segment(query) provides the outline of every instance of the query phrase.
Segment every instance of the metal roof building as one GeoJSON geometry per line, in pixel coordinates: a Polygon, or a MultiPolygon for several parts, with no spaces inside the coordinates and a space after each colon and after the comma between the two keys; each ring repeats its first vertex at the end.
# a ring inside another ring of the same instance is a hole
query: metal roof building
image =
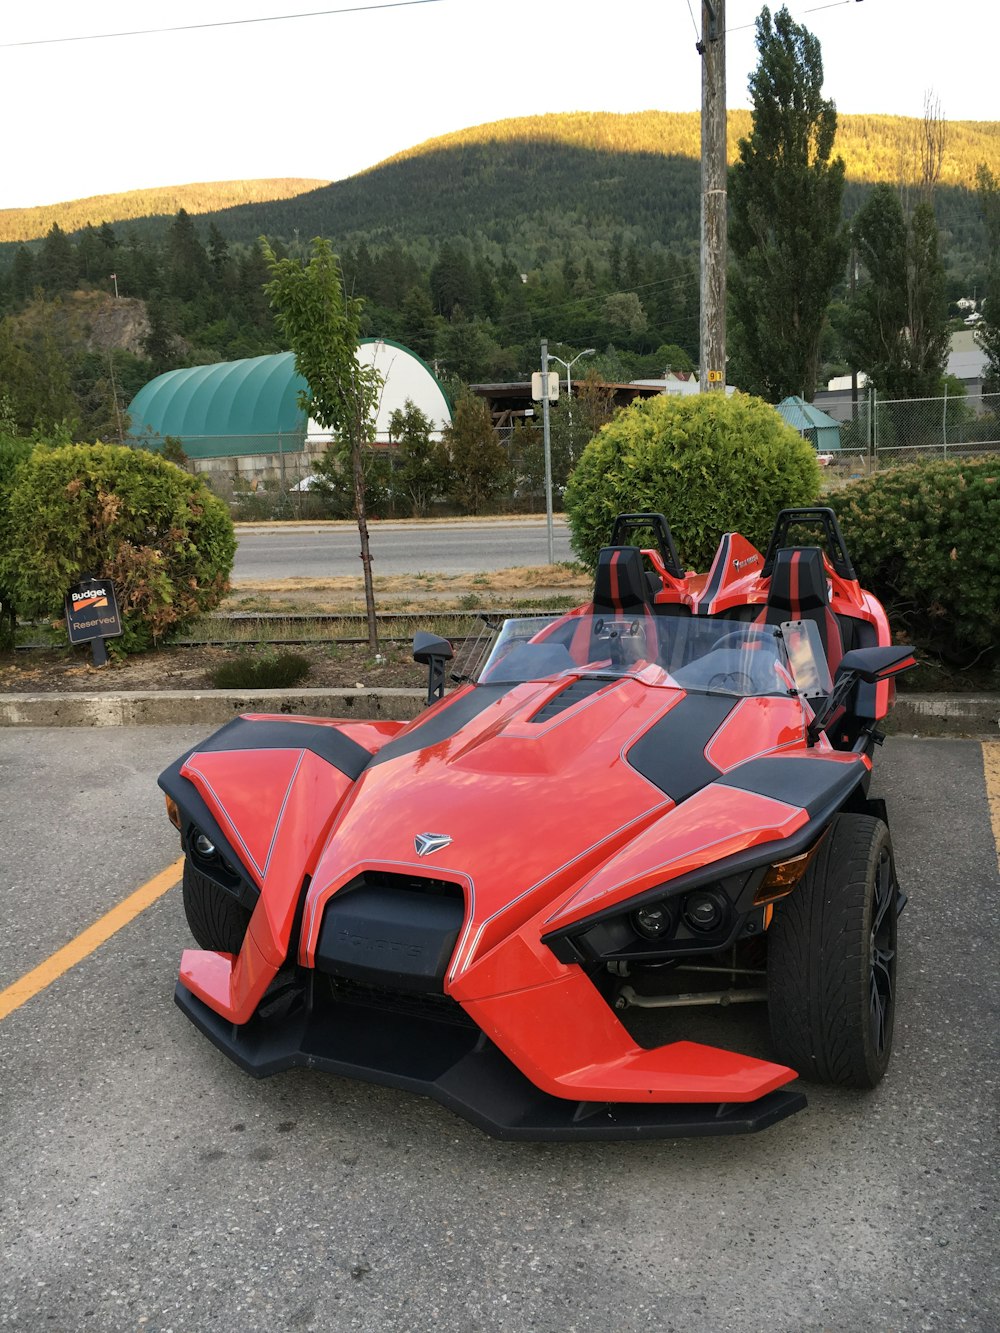
{"type": "MultiPolygon", "coordinates": [[[[329,441],[329,434],[309,419],[298,404],[299,394],[307,389],[306,380],[296,372],[293,352],[174,370],[159,376],[144,386],[128,406],[132,441],[159,449],[168,435],[178,439],[189,458],[197,460],[294,453],[309,446],[322,447],[329,441]]],[[[430,419],[436,432],[444,429],[452,420],[449,402],[430,368],[412,351],[386,339],[362,339],[358,348],[358,363],[374,365],[383,378],[383,389],[375,426],[376,442],[387,442],[390,416],[409,399],[430,419]]]]}
{"type": "Polygon", "coordinates": [[[791,395],[778,404],[776,410],[786,423],[798,432],[800,436],[810,441],[819,453],[835,452],[841,450],[840,423],[816,407],[807,403],[799,396],[791,395]]]}

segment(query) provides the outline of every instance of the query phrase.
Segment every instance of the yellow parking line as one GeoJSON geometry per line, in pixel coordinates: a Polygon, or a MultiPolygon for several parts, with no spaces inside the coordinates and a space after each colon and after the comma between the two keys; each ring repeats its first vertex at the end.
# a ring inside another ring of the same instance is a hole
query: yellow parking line
{"type": "Polygon", "coordinates": [[[176,884],[181,878],[183,861],[183,856],[138,889],[29,972],[0,992],[0,1021],[17,1009],[98,948],[176,884]]]}
{"type": "Polygon", "coordinates": [[[989,741],[982,745],[987,797],[993,833],[997,850],[998,870],[1000,872],[1000,741],[989,741]]]}

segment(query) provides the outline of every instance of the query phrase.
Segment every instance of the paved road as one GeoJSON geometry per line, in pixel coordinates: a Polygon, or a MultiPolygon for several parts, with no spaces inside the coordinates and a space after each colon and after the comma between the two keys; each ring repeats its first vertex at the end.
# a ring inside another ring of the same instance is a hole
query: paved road
{"type": "MultiPolygon", "coordinates": [[[[891,805],[900,872],[911,901],[901,923],[901,1004],[891,1076],[874,1095],[811,1089],[809,1110],[756,1137],[649,1144],[508,1145],[496,1144],[434,1103],[301,1070],[258,1083],[244,1076],[195,1033],[170,1000],[177,960],[187,938],[175,888],[91,956],[0,1024],[0,1329],[197,1331],[314,1330],[650,1333],[995,1332],[1000,1325],[997,1279],[997,1016],[1000,999],[997,854],[989,824],[981,747],[975,742],[890,740],[882,755],[881,788],[891,805]]],[[[176,857],[176,840],[151,777],[197,736],[191,728],[0,730],[0,989],[176,857]]],[[[763,1043],[760,1015],[736,1014],[738,1040],[749,1048],[763,1043]]]]}
{"type": "MultiPolygon", "coordinates": [[[[376,575],[482,572],[521,566],[542,566],[548,563],[547,527],[543,516],[501,522],[408,524],[383,521],[371,524],[370,539],[376,575]]],[[[239,542],[233,573],[234,583],[290,578],[360,577],[358,533],[350,524],[257,527],[242,524],[238,529],[239,542]]],[[[560,515],[554,522],[554,552],[556,562],[572,559],[566,522],[560,515]]]]}

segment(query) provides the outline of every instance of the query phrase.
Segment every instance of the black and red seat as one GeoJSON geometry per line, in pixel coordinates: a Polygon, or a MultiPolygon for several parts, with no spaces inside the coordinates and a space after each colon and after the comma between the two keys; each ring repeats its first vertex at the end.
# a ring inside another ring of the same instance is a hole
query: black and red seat
{"type": "Polygon", "coordinates": [[[817,547],[791,547],[778,550],[775,554],[763,623],[778,624],[793,620],[808,620],[816,624],[832,678],[845,650],[841,626],[830,605],[830,588],[822,550],[817,547]]]}

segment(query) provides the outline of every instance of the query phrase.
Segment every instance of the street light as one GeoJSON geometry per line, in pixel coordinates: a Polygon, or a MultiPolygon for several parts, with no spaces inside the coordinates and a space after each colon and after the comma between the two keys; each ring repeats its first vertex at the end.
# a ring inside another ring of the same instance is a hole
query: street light
{"type": "Polygon", "coordinates": [[[549,359],[558,361],[566,368],[567,374],[567,398],[569,402],[569,409],[571,415],[571,379],[570,375],[571,369],[575,362],[583,357],[596,354],[596,349],[590,348],[583,351],[573,358],[568,362],[561,358],[550,353],[549,359]]]}

